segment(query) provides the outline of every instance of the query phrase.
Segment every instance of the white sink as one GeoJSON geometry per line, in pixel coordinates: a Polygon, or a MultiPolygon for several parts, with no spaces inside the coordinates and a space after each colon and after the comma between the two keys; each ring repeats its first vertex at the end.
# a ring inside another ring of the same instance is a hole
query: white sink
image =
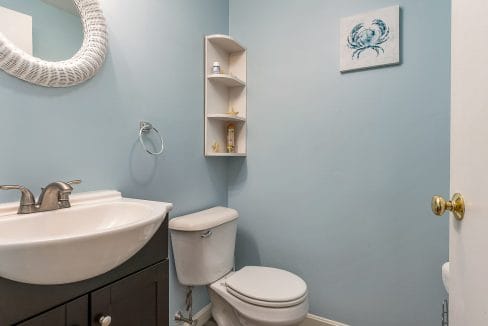
{"type": "Polygon", "coordinates": [[[152,237],[174,205],[167,203],[124,198],[116,191],[96,191],[71,196],[72,208],[24,215],[16,215],[18,203],[0,204],[0,276],[15,281],[34,284],[60,284],[76,282],[94,277],[111,270],[126,261],[141,249],[152,237]]]}

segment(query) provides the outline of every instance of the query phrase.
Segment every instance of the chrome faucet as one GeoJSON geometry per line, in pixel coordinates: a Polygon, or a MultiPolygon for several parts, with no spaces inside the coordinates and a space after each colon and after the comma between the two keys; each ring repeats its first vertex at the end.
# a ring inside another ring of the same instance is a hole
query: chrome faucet
{"type": "Polygon", "coordinates": [[[67,182],[62,182],[60,181],[51,183],[44,188],[43,187],[37,203],[35,202],[35,198],[31,191],[25,187],[20,185],[6,185],[0,186],[0,190],[19,190],[21,193],[20,206],[19,204],[18,214],[26,214],[54,210],[71,207],[69,197],[73,189],[71,185],[80,184],[82,180],[74,180],[67,182]]]}

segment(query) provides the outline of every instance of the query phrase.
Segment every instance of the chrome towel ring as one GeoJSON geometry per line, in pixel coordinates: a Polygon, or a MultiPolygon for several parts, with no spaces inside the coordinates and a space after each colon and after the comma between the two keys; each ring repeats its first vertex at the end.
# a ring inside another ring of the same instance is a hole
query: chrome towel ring
{"type": "Polygon", "coordinates": [[[142,146],[146,152],[152,155],[159,155],[163,153],[164,149],[164,144],[163,139],[161,135],[157,129],[153,127],[151,123],[143,121],[141,121],[139,127],[140,125],[139,136],[139,140],[142,146]],[[157,152],[153,152],[147,148],[145,144],[143,139],[143,135],[147,134],[152,130],[156,132],[158,135],[161,141],[161,149],[157,152]]]}

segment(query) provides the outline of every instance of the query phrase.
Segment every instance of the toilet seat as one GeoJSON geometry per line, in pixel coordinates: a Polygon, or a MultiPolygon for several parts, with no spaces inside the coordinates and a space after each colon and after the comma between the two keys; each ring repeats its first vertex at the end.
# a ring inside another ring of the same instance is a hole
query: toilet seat
{"type": "Polygon", "coordinates": [[[225,281],[226,289],[228,293],[245,302],[258,306],[274,308],[281,308],[290,307],[298,305],[306,300],[308,296],[306,283],[302,279],[296,275],[284,270],[269,267],[251,266],[247,266],[229,276],[225,281]]]}
{"type": "MultiPolygon", "coordinates": [[[[212,314],[218,325],[229,326],[245,325],[260,326],[296,326],[300,325],[306,317],[309,309],[308,294],[305,295],[301,303],[292,306],[277,308],[279,307],[267,307],[247,302],[240,298],[232,294],[230,289],[226,284],[226,280],[230,278],[241,271],[233,272],[221,279],[209,285],[209,294],[212,304],[212,314]]],[[[247,296],[247,301],[250,301],[247,296]]]]}
{"type": "Polygon", "coordinates": [[[247,303],[254,305],[263,307],[276,308],[283,308],[290,307],[298,305],[303,302],[307,299],[308,294],[306,294],[300,298],[297,299],[293,301],[285,302],[277,302],[258,300],[247,297],[229,288],[227,288],[227,292],[237,298],[247,303]]]}

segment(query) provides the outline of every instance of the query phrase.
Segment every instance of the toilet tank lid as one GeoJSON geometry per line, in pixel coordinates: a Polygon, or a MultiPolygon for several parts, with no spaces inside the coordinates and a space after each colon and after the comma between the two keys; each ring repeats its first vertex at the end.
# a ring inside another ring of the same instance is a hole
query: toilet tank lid
{"type": "Polygon", "coordinates": [[[238,212],[234,209],[223,207],[214,207],[209,209],[186,215],[174,218],[169,221],[169,229],[173,230],[182,231],[200,231],[210,229],[234,220],[238,218],[238,212]]]}

